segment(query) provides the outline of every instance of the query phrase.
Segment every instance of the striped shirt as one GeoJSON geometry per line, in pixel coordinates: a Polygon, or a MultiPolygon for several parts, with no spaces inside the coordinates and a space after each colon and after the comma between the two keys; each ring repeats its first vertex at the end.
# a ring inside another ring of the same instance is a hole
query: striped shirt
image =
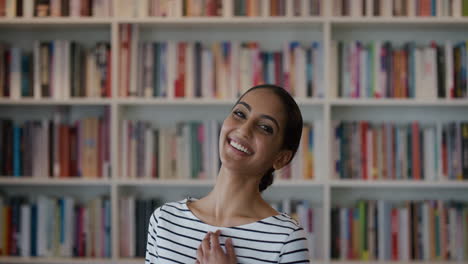
{"type": "Polygon", "coordinates": [[[214,232],[221,229],[220,244],[224,250],[224,244],[227,238],[232,238],[234,248],[238,263],[284,263],[309,263],[309,257],[305,232],[296,221],[286,214],[271,216],[255,222],[234,227],[219,227],[208,225],[196,217],[186,205],[190,198],[177,202],[167,203],[156,209],[151,216],[148,229],[148,238],[145,264],[158,263],[196,263],[196,251],[208,231],[214,232]]]}

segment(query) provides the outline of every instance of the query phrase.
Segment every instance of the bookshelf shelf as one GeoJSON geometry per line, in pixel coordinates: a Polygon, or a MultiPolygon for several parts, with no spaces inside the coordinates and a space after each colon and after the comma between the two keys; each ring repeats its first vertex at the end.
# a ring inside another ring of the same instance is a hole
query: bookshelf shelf
{"type": "MultiPolygon", "coordinates": [[[[236,101],[236,99],[179,99],[152,98],[123,98],[119,99],[114,99],[113,102],[117,102],[118,104],[123,106],[154,105],[165,105],[188,106],[194,106],[194,107],[211,105],[212,106],[232,106],[236,101]]],[[[326,101],[324,99],[310,98],[304,99],[295,99],[299,105],[310,106],[319,106],[324,105],[326,101]]],[[[5,101],[8,102],[8,100],[5,101]]]]}
{"type": "Polygon", "coordinates": [[[360,180],[334,180],[329,182],[331,187],[342,188],[364,187],[367,188],[420,188],[422,189],[430,187],[432,188],[455,189],[463,189],[468,188],[468,181],[421,181],[399,180],[391,181],[387,180],[383,181],[375,180],[364,181],[360,180]]]}
{"type": "Polygon", "coordinates": [[[332,99],[329,103],[333,106],[435,106],[441,106],[448,107],[452,106],[456,107],[463,106],[468,106],[468,99],[332,99]]]}
{"type": "Polygon", "coordinates": [[[0,27],[21,26],[21,27],[26,26],[41,26],[48,25],[55,28],[58,27],[62,28],[65,27],[95,26],[109,26],[113,23],[114,19],[110,18],[79,17],[72,18],[66,17],[48,17],[44,18],[0,18],[0,27]]]}
{"type": "Polygon", "coordinates": [[[103,99],[99,98],[93,99],[94,98],[76,99],[68,99],[64,100],[54,99],[19,99],[15,100],[0,98],[0,105],[102,105],[104,106],[111,105],[113,101],[112,99],[103,99]]]}
{"type": "Polygon", "coordinates": [[[46,264],[50,263],[50,264],[54,263],[75,264],[101,264],[114,263],[111,259],[93,258],[43,258],[39,257],[35,258],[31,257],[0,257],[0,263],[41,263],[46,264]]]}
{"type": "MultiPolygon", "coordinates": [[[[120,179],[116,181],[118,186],[177,186],[181,187],[192,186],[213,186],[215,182],[214,180],[177,180],[141,179],[120,179]]],[[[319,187],[323,187],[325,183],[321,181],[307,180],[275,180],[272,186],[302,186],[319,187]]]]}
{"type": "Polygon", "coordinates": [[[464,25],[468,24],[468,19],[466,18],[435,17],[331,17],[328,21],[333,25],[351,25],[355,26],[366,25],[379,26],[383,24],[404,25],[426,25],[435,26],[460,25],[464,25]]]}
{"type": "Polygon", "coordinates": [[[0,180],[0,185],[22,185],[26,186],[41,185],[65,186],[110,186],[112,180],[106,179],[39,179],[23,177],[19,178],[9,177],[2,177],[0,180]]]}

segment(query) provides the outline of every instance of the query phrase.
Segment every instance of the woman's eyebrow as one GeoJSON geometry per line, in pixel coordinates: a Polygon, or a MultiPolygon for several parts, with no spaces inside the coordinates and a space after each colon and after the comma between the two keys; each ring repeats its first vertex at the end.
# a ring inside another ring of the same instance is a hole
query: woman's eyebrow
{"type": "MultiPolygon", "coordinates": [[[[276,119],[271,116],[267,115],[263,114],[265,115],[261,115],[260,117],[271,120],[276,126],[279,131],[280,128],[279,124],[276,119]]],[[[240,104],[244,106],[250,111],[251,111],[251,106],[245,102],[243,101],[237,103],[240,104]]]]}

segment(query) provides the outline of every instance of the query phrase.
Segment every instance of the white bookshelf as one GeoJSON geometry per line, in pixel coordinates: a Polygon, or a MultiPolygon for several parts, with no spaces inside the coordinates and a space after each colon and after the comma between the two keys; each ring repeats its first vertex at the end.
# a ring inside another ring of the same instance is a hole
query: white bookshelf
{"type": "MultiPolygon", "coordinates": [[[[140,194],[144,197],[158,196],[172,200],[188,192],[194,197],[205,194],[214,184],[214,180],[162,180],[122,178],[119,171],[120,120],[131,118],[166,123],[172,123],[178,120],[207,118],[221,120],[225,117],[235,100],[197,99],[118,98],[118,62],[119,26],[126,23],[139,25],[140,41],[151,40],[155,41],[164,39],[217,41],[222,40],[255,40],[268,49],[279,48],[282,42],[294,40],[304,41],[317,40],[322,41],[324,49],[325,98],[297,98],[305,121],[323,120],[323,161],[314,181],[291,181],[277,180],[266,192],[265,197],[272,198],[302,198],[310,200],[324,208],[323,223],[323,259],[311,261],[319,264],[362,263],[409,263],[405,262],[386,262],[336,261],[330,259],[330,211],[338,199],[351,200],[368,195],[374,199],[383,198],[399,193],[403,197],[426,197],[425,189],[436,191],[435,198],[458,198],[468,201],[468,182],[434,181],[348,181],[334,179],[332,175],[331,143],[331,121],[336,119],[353,120],[452,120],[468,120],[468,99],[347,99],[337,98],[336,71],[333,67],[333,53],[330,47],[333,40],[378,39],[416,40],[421,41],[451,39],[457,40],[468,39],[468,18],[425,17],[336,17],[331,15],[332,1],[324,0],[323,15],[318,17],[234,17],[229,14],[231,0],[224,0],[227,10],[222,17],[170,18],[130,18],[122,17],[100,18],[0,18],[0,40],[15,44],[27,50],[33,49],[29,42],[36,39],[49,39],[60,38],[74,40],[88,44],[104,40],[111,43],[112,53],[112,98],[86,98],[62,100],[48,99],[25,99],[13,100],[0,97],[0,116],[21,119],[37,117],[49,117],[53,107],[59,105],[70,106],[79,116],[82,111],[100,112],[105,107],[109,107],[111,112],[111,156],[112,174],[110,179],[43,179],[0,177],[0,190],[24,194],[30,192],[59,194],[69,192],[86,199],[105,193],[111,197],[112,229],[112,259],[85,258],[81,259],[0,257],[0,263],[144,263],[144,258],[126,259],[119,256],[118,201],[120,196],[127,193],[140,194]]],[[[429,264],[450,263],[439,261],[425,261],[429,264]]]]}

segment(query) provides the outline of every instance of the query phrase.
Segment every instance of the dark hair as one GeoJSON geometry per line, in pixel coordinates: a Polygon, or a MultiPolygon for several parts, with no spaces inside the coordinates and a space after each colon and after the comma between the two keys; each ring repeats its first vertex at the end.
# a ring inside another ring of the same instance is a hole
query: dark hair
{"type": "MultiPolygon", "coordinates": [[[[283,88],[279,86],[270,84],[261,84],[263,85],[258,85],[251,88],[241,95],[235,104],[236,106],[242,98],[248,93],[254,90],[259,89],[266,89],[272,92],[279,97],[283,104],[284,109],[286,114],[286,123],[284,133],[282,148],[288,150],[292,151],[292,155],[288,163],[292,160],[299,146],[302,133],[303,121],[301,112],[298,106],[292,96],[283,88]]],[[[262,192],[273,183],[273,173],[275,170],[274,168],[270,168],[265,174],[262,178],[259,185],[259,191],[262,192]]]]}

